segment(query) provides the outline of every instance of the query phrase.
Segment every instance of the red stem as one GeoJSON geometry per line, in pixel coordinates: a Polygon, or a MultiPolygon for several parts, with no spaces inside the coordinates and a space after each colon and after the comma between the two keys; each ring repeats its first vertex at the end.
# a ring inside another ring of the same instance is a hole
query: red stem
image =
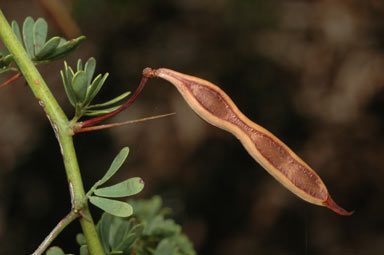
{"type": "Polygon", "coordinates": [[[116,110],[104,115],[100,116],[81,122],[78,123],[80,128],[82,128],[92,126],[115,115],[122,111],[128,107],[135,101],[136,97],[140,94],[144,87],[148,79],[147,77],[143,76],[140,83],[138,87],[134,93],[122,106],[117,109],[116,110]]]}

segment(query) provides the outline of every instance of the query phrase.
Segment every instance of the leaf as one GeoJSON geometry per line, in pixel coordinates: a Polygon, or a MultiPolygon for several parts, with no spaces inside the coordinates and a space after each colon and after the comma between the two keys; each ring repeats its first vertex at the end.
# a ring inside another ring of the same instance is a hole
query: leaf
{"type": "Polygon", "coordinates": [[[104,250],[107,254],[110,250],[109,239],[109,235],[111,224],[112,221],[114,217],[112,215],[105,213],[104,213],[98,223],[96,227],[97,231],[101,241],[104,250]]]}
{"type": "Polygon", "coordinates": [[[129,230],[129,221],[127,221],[123,219],[118,217],[114,217],[110,228],[110,233],[109,238],[110,236],[109,242],[111,246],[111,250],[113,251],[122,250],[120,249],[116,249],[116,248],[121,241],[124,240],[124,237],[129,230]]]}
{"type": "Polygon", "coordinates": [[[106,212],[115,216],[122,217],[127,217],[131,215],[132,215],[133,211],[132,207],[128,203],[115,200],[113,200],[105,198],[93,196],[90,197],[90,202],[93,204],[106,212]]]}
{"type": "Polygon", "coordinates": [[[114,249],[118,250],[122,250],[128,254],[130,249],[132,245],[134,245],[137,240],[138,240],[143,232],[144,226],[141,224],[137,224],[124,236],[123,241],[119,243],[119,245],[114,249]]]}
{"type": "Polygon", "coordinates": [[[111,251],[108,255],[122,254],[123,254],[123,251],[111,251]]]}
{"type": "Polygon", "coordinates": [[[68,41],[64,38],[61,38],[61,39],[58,46],[60,47],[61,46],[68,41]]]}
{"type": "Polygon", "coordinates": [[[6,50],[0,49],[0,50],[0,57],[3,57],[8,55],[10,53],[5,49],[6,50]]]}
{"type": "Polygon", "coordinates": [[[129,153],[129,149],[128,147],[124,147],[114,159],[108,170],[101,180],[98,181],[99,185],[101,185],[103,184],[111,178],[119,169],[122,165],[126,159],[129,153]]]}
{"type": "Polygon", "coordinates": [[[2,74],[9,71],[14,70],[12,68],[6,67],[0,67],[0,74],[2,74]]]}
{"type": "Polygon", "coordinates": [[[87,110],[84,114],[84,115],[89,116],[95,116],[104,115],[114,111],[120,107],[120,105],[118,106],[116,106],[109,108],[97,110],[87,110]]]}
{"type": "Polygon", "coordinates": [[[41,50],[35,55],[35,59],[39,60],[43,59],[48,55],[52,53],[58,46],[61,39],[60,37],[53,37],[47,41],[43,46],[41,50]]]}
{"type": "Polygon", "coordinates": [[[96,77],[88,89],[87,94],[87,98],[86,103],[90,103],[98,93],[101,89],[109,75],[107,72],[102,78],[98,78],[99,76],[96,77]]]}
{"type": "Polygon", "coordinates": [[[131,92],[129,91],[127,92],[126,92],[117,97],[106,102],[99,104],[91,105],[87,108],[89,109],[103,107],[111,105],[120,101],[127,97],[127,96],[131,94],[131,92]]]}
{"type": "Polygon", "coordinates": [[[76,240],[79,245],[83,245],[87,244],[84,234],[80,233],[79,232],[76,236],[76,240]]]}
{"type": "Polygon", "coordinates": [[[78,73],[79,71],[83,71],[83,69],[82,60],[80,59],[78,59],[77,65],[77,69],[78,73]]]}
{"type": "Polygon", "coordinates": [[[91,57],[92,58],[89,58],[85,65],[85,67],[84,69],[87,74],[88,80],[88,84],[91,85],[92,81],[92,77],[93,77],[96,66],[96,62],[95,58],[91,57]]]}
{"type": "Polygon", "coordinates": [[[0,59],[0,68],[9,67],[13,60],[13,55],[9,54],[11,55],[8,55],[0,59]]]}
{"type": "Polygon", "coordinates": [[[64,71],[61,70],[60,72],[62,79],[63,84],[65,89],[66,94],[71,104],[75,107],[77,102],[77,101],[74,90],[73,91],[72,84],[72,79],[69,79],[71,74],[69,74],[70,70],[68,70],[68,67],[66,62],[64,62],[64,71]]]}
{"type": "Polygon", "coordinates": [[[23,25],[23,38],[25,47],[27,52],[31,59],[32,58],[34,57],[34,50],[33,33],[34,19],[33,21],[32,17],[27,17],[24,22],[23,25]]]}
{"type": "Polygon", "coordinates": [[[155,250],[154,255],[177,255],[178,250],[176,245],[167,239],[163,239],[158,245],[155,250]]]}
{"type": "Polygon", "coordinates": [[[90,253],[89,252],[88,245],[81,245],[80,250],[80,255],[89,255],[90,253]]]}
{"type": "Polygon", "coordinates": [[[85,71],[79,71],[73,76],[72,83],[72,87],[77,99],[78,104],[79,103],[83,103],[86,97],[87,87],[88,83],[87,78],[85,71]]]}
{"type": "Polygon", "coordinates": [[[48,27],[47,23],[46,22],[43,18],[38,18],[33,27],[33,33],[34,49],[34,53],[35,55],[38,54],[41,50],[42,49],[47,37],[48,27]]]}
{"type": "Polygon", "coordinates": [[[55,50],[55,51],[50,54],[51,55],[46,56],[47,59],[52,60],[56,60],[62,58],[66,56],[77,48],[81,42],[85,40],[85,36],[80,36],[79,38],[73,39],[69,41],[65,41],[64,39],[61,40],[58,46],[55,50]]]}
{"type": "Polygon", "coordinates": [[[119,183],[111,186],[98,189],[95,190],[94,194],[105,197],[122,197],[131,196],[136,194],[140,192],[144,187],[144,181],[139,177],[134,177],[119,183]]]}
{"type": "Polygon", "coordinates": [[[172,237],[172,240],[179,249],[179,253],[185,255],[195,255],[196,253],[194,250],[192,242],[188,239],[186,235],[182,234],[178,235],[176,235],[172,237]]]}
{"type": "Polygon", "coordinates": [[[62,249],[59,247],[56,246],[49,248],[46,253],[46,255],[64,255],[64,253],[62,249]]]}
{"type": "Polygon", "coordinates": [[[18,24],[14,19],[11,23],[12,29],[18,39],[19,39],[20,43],[23,43],[22,37],[20,31],[20,29],[18,24]]]}

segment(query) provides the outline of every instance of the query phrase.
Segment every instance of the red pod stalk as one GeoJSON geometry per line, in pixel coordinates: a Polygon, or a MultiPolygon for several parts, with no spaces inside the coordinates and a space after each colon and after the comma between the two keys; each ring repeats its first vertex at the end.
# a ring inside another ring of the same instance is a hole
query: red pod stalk
{"type": "Polygon", "coordinates": [[[348,212],[336,204],[330,196],[324,183],[314,170],[310,167],[300,158],[286,145],[270,132],[249,119],[241,112],[228,95],[217,86],[205,80],[164,68],[153,70],[147,67],[143,72],[143,76],[151,78],[156,77],[164,79],[173,84],[178,90],[192,109],[202,118],[211,124],[217,127],[225,130],[237,137],[251,156],[268,172],[284,186],[289,190],[302,199],[310,203],[326,207],[341,215],[350,215],[354,212],[348,212]]]}

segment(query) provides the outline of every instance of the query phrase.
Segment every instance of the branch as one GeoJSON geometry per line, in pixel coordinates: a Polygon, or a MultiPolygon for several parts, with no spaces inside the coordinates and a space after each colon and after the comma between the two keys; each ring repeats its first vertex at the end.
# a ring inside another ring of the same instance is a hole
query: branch
{"type": "Polygon", "coordinates": [[[0,9],[0,36],[6,46],[11,53],[22,74],[25,78],[34,94],[47,116],[52,126],[60,146],[68,181],[70,188],[73,192],[73,196],[72,207],[78,211],[82,210],[85,217],[80,217],[80,223],[89,247],[91,254],[96,255],[104,254],[91,214],[89,210],[82,181],[72,138],[72,132],[70,128],[68,119],[52,94],[45,82],[14,33],[0,9]]]}

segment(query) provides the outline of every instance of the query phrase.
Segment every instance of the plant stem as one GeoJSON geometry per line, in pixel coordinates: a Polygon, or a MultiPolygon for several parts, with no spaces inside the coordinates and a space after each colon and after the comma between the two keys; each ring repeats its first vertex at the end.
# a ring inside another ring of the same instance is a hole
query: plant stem
{"type": "Polygon", "coordinates": [[[36,68],[13,32],[9,24],[0,9],[0,36],[6,46],[11,53],[22,74],[25,78],[43,110],[44,110],[52,126],[60,146],[60,150],[63,157],[64,164],[68,181],[70,188],[72,200],[72,208],[82,212],[83,217],[80,218],[81,225],[92,255],[100,255],[104,253],[93,222],[86,198],[75,151],[72,136],[73,134],[70,129],[68,119],[54,97],[36,68]]]}
{"type": "Polygon", "coordinates": [[[71,210],[71,212],[62,219],[55,227],[51,232],[44,240],[32,255],[41,255],[49,246],[52,242],[62,231],[68,225],[80,215],[73,210],[71,210]]]}

